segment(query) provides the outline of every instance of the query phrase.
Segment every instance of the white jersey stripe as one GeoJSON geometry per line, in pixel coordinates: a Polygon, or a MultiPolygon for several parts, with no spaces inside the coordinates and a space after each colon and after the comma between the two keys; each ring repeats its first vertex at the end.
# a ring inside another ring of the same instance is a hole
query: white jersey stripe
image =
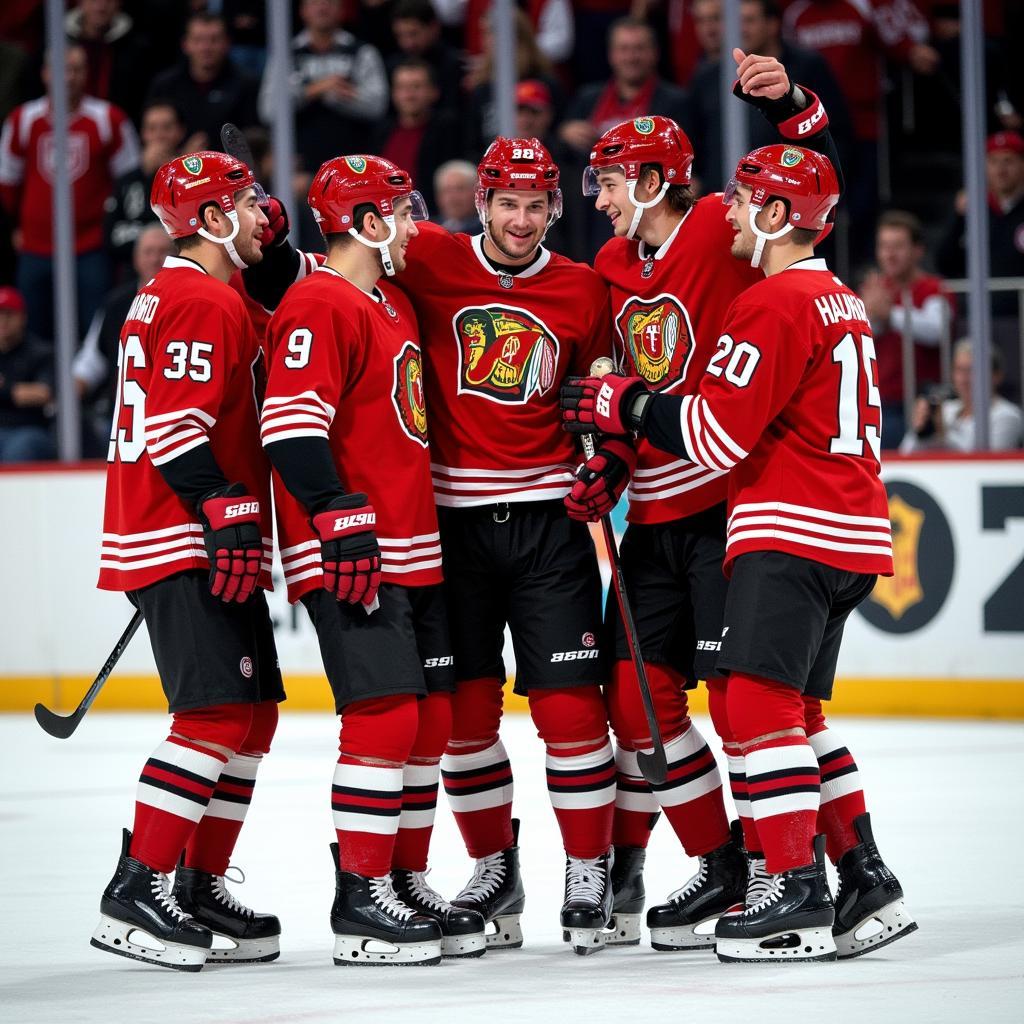
{"type": "Polygon", "coordinates": [[[727,541],[727,550],[735,545],[748,540],[763,538],[787,540],[800,545],[844,552],[878,555],[891,554],[891,542],[857,544],[843,543],[785,530],[742,530],[734,533],[730,530],[727,541]]]}
{"type": "Polygon", "coordinates": [[[734,508],[730,517],[730,522],[738,516],[750,512],[761,512],[780,511],[821,520],[890,529],[890,522],[887,518],[844,514],[811,507],[782,502],[741,503],[734,508]]]}

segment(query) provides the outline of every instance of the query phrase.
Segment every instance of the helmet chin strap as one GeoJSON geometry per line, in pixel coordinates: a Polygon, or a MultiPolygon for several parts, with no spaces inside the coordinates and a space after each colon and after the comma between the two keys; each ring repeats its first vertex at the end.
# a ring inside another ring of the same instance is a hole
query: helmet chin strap
{"type": "Polygon", "coordinates": [[[751,260],[751,267],[759,268],[766,242],[780,238],[793,230],[793,225],[788,222],[775,232],[766,232],[760,229],[756,223],[757,214],[761,212],[764,206],[756,206],[752,204],[749,207],[749,225],[756,238],[753,254],[751,260]]]}
{"type": "Polygon", "coordinates": [[[634,212],[626,238],[632,240],[638,227],[644,211],[657,205],[664,197],[671,184],[667,181],[663,182],[657,194],[651,200],[645,201],[638,200],[635,193],[638,179],[630,179],[627,184],[627,195],[634,208],[634,212]]]}
{"type": "Polygon", "coordinates": [[[396,239],[397,231],[394,215],[380,217],[389,228],[389,234],[387,238],[380,242],[373,241],[367,238],[354,228],[349,228],[347,232],[359,242],[369,248],[373,248],[378,250],[384,272],[387,277],[393,277],[396,273],[390,253],[390,245],[396,239]]]}
{"type": "Polygon", "coordinates": [[[234,266],[240,269],[244,269],[248,266],[238,254],[233,242],[237,236],[240,228],[237,213],[234,209],[224,214],[232,224],[232,230],[228,236],[220,237],[212,234],[204,227],[199,228],[197,233],[202,237],[208,240],[224,246],[226,251],[234,266]]]}

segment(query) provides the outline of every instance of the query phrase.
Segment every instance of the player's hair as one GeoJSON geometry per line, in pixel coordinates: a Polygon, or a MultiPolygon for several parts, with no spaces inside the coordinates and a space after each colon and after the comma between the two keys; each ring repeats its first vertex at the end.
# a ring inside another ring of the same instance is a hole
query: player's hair
{"type": "MultiPolygon", "coordinates": [[[[696,203],[696,198],[690,185],[670,185],[664,198],[670,209],[678,213],[685,213],[696,203]]],[[[664,179],[664,173],[661,165],[657,163],[643,163],[640,168],[641,179],[647,172],[652,171],[656,172],[663,183],[664,179]]]]}
{"type": "Polygon", "coordinates": [[[424,25],[430,25],[438,22],[437,14],[431,0],[399,0],[391,14],[391,22],[399,20],[415,20],[424,25]]]}
{"type": "Polygon", "coordinates": [[[890,210],[883,213],[878,219],[876,230],[884,228],[895,228],[905,230],[914,246],[923,245],[923,227],[919,218],[910,212],[901,210],[890,210]]]}
{"type": "Polygon", "coordinates": [[[815,242],[820,232],[816,230],[803,228],[794,228],[790,234],[791,239],[793,244],[799,246],[812,246],[815,242]]]}
{"type": "Polygon", "coordinates": [[[434,88],[438,87],[437,75],[434,67],[427,61],[419,57],[405,57],[398,60],[392,68],[391,73],[392,83],[400,70],[409,70],[424,71],[427,75],[429,82],[434,88]]]}

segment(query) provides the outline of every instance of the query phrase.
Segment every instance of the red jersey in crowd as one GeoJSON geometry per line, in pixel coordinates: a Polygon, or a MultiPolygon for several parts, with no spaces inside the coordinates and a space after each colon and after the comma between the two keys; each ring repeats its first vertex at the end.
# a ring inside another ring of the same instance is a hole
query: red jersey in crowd
{"type": "MultiPolygon", "coordinates": [[[[268,381],[262,416],[263,445],[290,438],[322,438],[328,441],[338,475],[347,492],[365,492],[376,513],[376,533],[382,556],[382,580],[405,586],[433,585],[442,581],[440,542],[431,485],[421,359],[416,319],[408,300],[394,288],[369,295],[324,265],[288,289],[267,330],[268,381]]],[[[280,551],[290,601],[322,586],[320,543],[310,525],[308,511],[284,487],[275,472],[274,489],[280,551]]]]}
{"type": "MultiPolygon", "coordinates": [[[[613,238],[600,249],[594,267],[610,286],[617,359],[626,373],[640,375],[651,389],[674,394],[695,394],[716,344],[729,303],[764,274],[730,255],[734,233],[727,223],[720,193],[698,200],[664,244],[654,252],[641,241],[613,238]]],[[[694,514],[726,499],[726,472],[698,466],[659,450],[642,439],[638,446],[638,465],[629,486],[629,521],[646,524],[668,522],[694,514]]]]}
{"type": "Polygon", "coordinates": [[[495,271],[482,252],[482,236],[454,235],[426,222],[408,248],[406,269],[398,280],[416,307],[423,344],[427,400],[431,413],[432,472],[436,502],[443,506],[468,506],[501,502],[561,499],[570,489],[578,460],[572,439],[561,428],[558,387],[566,375],[587,373],[594,359],[610,351],[608,291],[591,268],[541,248],[534,263],[514,276],[495,271]]]}
{"type": "Polygon", "coordinates": [[[862,301],[830,272],[823,259],[810,258],[752,286],[732,304],[698,394],[684,396],[680,413],[683,443],[694,463],[729,472],[726,573],[737,556],[755,550],[779,550],[847,571],[892,575],[891,533],[886,492],[880,477],[880,401],[876,385],[874,348],[862,301]]]}
{"type": "Polygon", "coordinates": [[[247,312],[238,294],[190,259],[171,255],[151,282],[142,288],[129,311],[119,341],[119,381],[109,449],[99,583],[101,589],[124,591],[142,588],[183,570],[209,568],[201,524],[195,510],[179,498],[156,468],[205,443],[229,482],[239,482],[261,502],[264,552],[259,585],[272,590],[270,575],[272,556],[272,524],[270,508],[270,468],[260,445],[258,395],[263,380],[262,353],[247,312]]]}
{"type": "MultiPolygon", "coordinates": [[[[104,204],[112,192],[115,179],[139,166],[139,138],[124,111],[105,101],[86,96],[70,117],[67,145],[75,214],[75,252],[84,254],[103,245],[104,204]]],[[[50,255],[53,251],[52,171],[54,150],[48,98],[42,97],[16,107],[4,123],[0,143],[0,190],[6,207],[15,214],[22,236],[21,251],[37,255],[50,255]]]]}

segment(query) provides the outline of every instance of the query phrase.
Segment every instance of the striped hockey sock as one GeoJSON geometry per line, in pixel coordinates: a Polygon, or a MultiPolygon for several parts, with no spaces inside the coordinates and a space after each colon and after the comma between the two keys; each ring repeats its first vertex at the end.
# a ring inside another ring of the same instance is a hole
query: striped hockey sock
{"type": "Polygon", "coordinates": [[[439,785],[440,763],[436,760],[426,764],[408,763],[403,770],[401,811],[392,864],[394,868],[415,871],[425,871],[427,867],[429,847],[434,822],[439,785]]]}
{"type": "Polygon", "coordinates": [[[237,753],[230,759],[221,774],[207,809],[185,847],[185,866],[216,875],[223,875],[226,871],[252,799],[256,777],[262,758],[262,754],[247,754],[237,753]]]}
{"type": "Polygon", "coordinates": [[[501,851],[514,845],[512,822],[513,777],[510,763],[501,739],[496,737],[481,748],[464,745],[448,749],[441,761],[441,773],[447,797],[470,857],[479,859],[501,851]]]}
{"type": "Polygon", "coordinates": [[[606,738],[598,747],[589,749],[585,746],[565,750],[548,748],[546,758],[548,792],[561,833],[565,852],[571,856],[582,859],[596,858],[607,852],[612,843],[612,826],[616,793],[616,778],[615,763],[610,742],[606,738]]]}
{"type": "Polygon", "coordinates": [[[335,769],[332,790],[332,808],[339,849],[339,863],[342,870],[370,877],[380,877],[388,874],[392,866],[392,856],[401,813],[403,790],[403,768],[369,765],[357,762],[343,755],[335,769]]]}
{"type": "Polygon", "coordinates": [[[723,743],[723,750],[726,755],[731,792],[737,815],[743,831],[744,844],[748,852],[762,853],[759,837],[752,814],[742,751],[739,745],[733,742],[723,743]]]}
{"type": "Polygon", "coordinates": [[[646,848],[659,814],[660,806],[649,785],[639,771],[636,752],[617,745],[615,751],[616,773],[616,791],[613,821],[613,845],[646,848]]]}
{"type": "Polygon", "coordinates": [[[173,870],[183,849],[206,811],[228,758],[211,750],[172,735],[162,742],[145,764],[138,783],[133,830],[129,855],[157,871],[168,873],[173,870]]]}
{"type": "Polygon", "coordinates": [[[821,730],[808,738],[818,762],[821,780],[821,801],[818,816],[818,830],[825,835],[828,856],[834,862],[860,841],[853,825],[854,820],[866,810],[865,799],[856,762],[842,741],[825,725],[821,730]]]}

